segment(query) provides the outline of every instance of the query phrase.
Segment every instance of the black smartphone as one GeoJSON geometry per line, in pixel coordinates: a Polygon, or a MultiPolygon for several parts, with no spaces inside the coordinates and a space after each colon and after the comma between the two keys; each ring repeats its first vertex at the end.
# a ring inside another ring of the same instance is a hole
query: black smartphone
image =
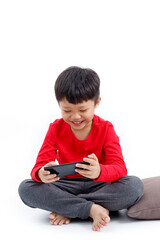
{"type": "Polygon", "coordinates": [[[44,170],[50,171],[50,174],[55,174],[60,177],[71,175],[77,174],[79,173],[75,172],[76,167],[77,169],[81,169],[85,170],[85,165],[91,165],[87,162],[83,161],[79,161],[77,162],[70,163],[64,164],[63,164],[52,166],[44,167],[44,170]],[[84,164],[84,168],[80,168],[75,166],[77,163],[84,164]]]}

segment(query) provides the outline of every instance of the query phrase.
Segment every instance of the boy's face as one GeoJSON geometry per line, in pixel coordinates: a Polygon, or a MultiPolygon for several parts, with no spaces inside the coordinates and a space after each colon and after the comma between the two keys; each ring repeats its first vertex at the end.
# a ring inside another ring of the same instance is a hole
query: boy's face
{"type": "Polygon", "coordinates": [[[92,126],[92,121],[94,114],[95,109],[99,104],[101,100],[101,98],[98,99],[96,105],[94,100],[83,101],[82,103],[74,104],[68,102],[66,98],[63,98],[59,103],[61,109],[62,115],[63,120],[70,125],[73,131],[86,130],[84,129],[92,126]]]}

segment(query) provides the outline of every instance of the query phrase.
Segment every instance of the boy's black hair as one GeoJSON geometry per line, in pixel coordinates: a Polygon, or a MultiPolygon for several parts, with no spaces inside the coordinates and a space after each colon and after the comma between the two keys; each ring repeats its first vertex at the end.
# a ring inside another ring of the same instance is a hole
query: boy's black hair
{"type": "Polygon", "coordinates": [[[99,77],[96,72],[91,69],[87,68],[82,68],[74,66],[68,68],[61,73],[58,77],[55,83],[55,92],[56,98],[58,102],[65,98],[71,103],[74,104],[81,103],[84,101],[90,100],[94,100],[96,104],[96,102],[99,97],[100,91],[99,92],[100,85],[100,81],[99,77]]]}

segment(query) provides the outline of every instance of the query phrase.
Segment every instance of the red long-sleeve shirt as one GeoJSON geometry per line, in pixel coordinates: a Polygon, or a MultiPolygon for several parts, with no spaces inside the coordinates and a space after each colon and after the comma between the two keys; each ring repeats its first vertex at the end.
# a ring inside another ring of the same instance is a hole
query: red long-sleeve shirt
{"type": "MultiPolygon", "coordinates": [[[[127,171],[126,167],[119,142],[119,138],[116,134],[113,125],[108,121],[106,121],[94,114],[92,128],[90,133],[86,140],[80,140],[76,138],[69,125],[62,119],[58,119],[51,123],[48,130],[41,148],[39,152],[37,157],[36,162],[31,172],[32,179],[36,181],[41,182],[37,175],[39,169],[49,162],[54,161],[56,158],[60,164],[68,163],[72,162],[81,161],[90,154],[94,153],[98,158],[101,169],[100,176],[94,181],[111,182],[116,181],[122,177],[127,175],[127,171]]],[[[77,174],[73,177],[80,177],[81,175],[77,174]]]]}

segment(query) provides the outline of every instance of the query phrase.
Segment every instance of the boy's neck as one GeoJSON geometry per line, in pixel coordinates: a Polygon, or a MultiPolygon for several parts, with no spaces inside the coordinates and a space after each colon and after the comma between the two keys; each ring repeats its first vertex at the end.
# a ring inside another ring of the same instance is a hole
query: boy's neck
{"type": "Polygon", "coordinates": [[[77,138],[80,140],[86,140],[88,137],[91,131],[92,127],[92,121],[91,124],[87,126],[83,129],[80,130],[76,130],[71,128],[71,129],[73,133],[76,137],[77,138]]]}

